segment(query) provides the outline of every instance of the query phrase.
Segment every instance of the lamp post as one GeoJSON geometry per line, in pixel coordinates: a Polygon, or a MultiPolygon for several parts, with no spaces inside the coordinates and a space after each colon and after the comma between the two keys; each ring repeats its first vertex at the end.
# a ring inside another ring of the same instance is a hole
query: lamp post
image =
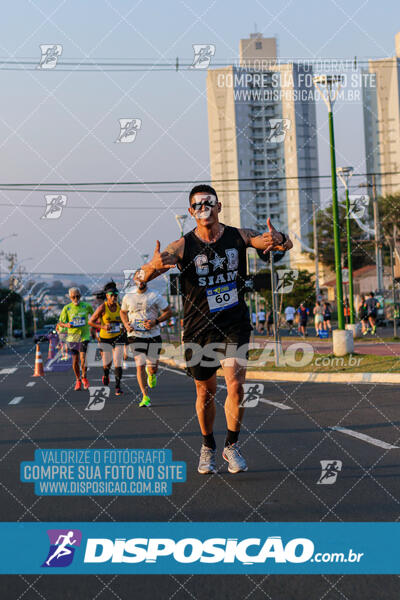
{"type": "Polygon", "coordinates": [[[178,225],[180,232],[182,238],[184,234],[184,228],[185,222],[188,216],[187,214],[183,214],[181,215],[175,215],[175,218],[178,224],[178,225]]]}
{"type": "Polygon", "coordinates": [[[320,301],[320,295],[319,272],[319,266],[318,245],[317,224],[316,205],[313,199],[313,233],[315,264],[315,281],[316,297],[316,301],[320,301]]]}
{"type": "Polygon", "coordinates": [[[352,257],[351,237],[350,226],[350,212],[349,189],[349,181],[354,171],[353,167],[348,166],[346,167],[337,167],[337,174],[339,177],[345,188],[346,202],[346,224],[347,246],[347,261],[349,286],[350,320],[350,324],[354,324],[355,320],[354,300],[353,289],[353,280],[352,257]]]}
{"type": "Polygon", "coordinates": [[[344,330],[343,292],[342,287],[341,254],[340,246],[339,223],[336,170],[336,163],[334,133],[333,116],[333,107],[335,102],[341,85],[342,79],[342,75],[320,75],[313,78],[314,84],[319,91],[328,109],[330,144],[331,172],[332,184],[333,233],[334,235],[334,248],[335,262],[337,303],[338,325],[338,330],[344,330]]]}
{"type": "Polygon", "coordinates": [[[23,259],[22,259],[15,264],[12,268],[9,274],[10,276],[9,283],[9,287],[10,289],[14,289],[14,278],[13,276],[16,271],[17,267],[18,267],[24,262],[29,260],[33,260],[33,257],[27,257],[23,259]]]}
{"type": "Polygon", "coordinates": [[[376,184],[376,175],[372,173],[371,182],[363,183],[359,184],[359,187],[363,187],[372,188],[373,215],[374,221],[375,252],[377,285],[377,291],[381,292],[384,290],[383,273],[382,244],[380,228],[380,224],[377,195],[376,184]]]}
{"type": "MultiPolygon", "coordinates": [[[[178,318],[179,338],[181,342],[182,336],[181,313],[181,296],[180,281],[178,277],[178,288],[179,286],[178,293],[178,318]]],[[[188,216],[187,214],[183,214],[179,215],[175,215],[176,220],[179,228],[181,237],[185,236],[184,235],[184,228],[185,222],[188,216]]]]}
{"type": "Polygon", "coordinates": [[[396,296],[396,282],[394,268],[394,256],[396,245],[396,225],[393,226],[393,238],[386,236],[386,237],[390,250],[390,264],[392,283],[392,291],[393,313],[393,322],[394,332],[393,334],[396,339],[397,335],[397,319],[396,296]]]}
{"type": "Polygon", "coordinates": [[[274,263],[274,252],[270,250],[270,262],[271,284],[272,309],[273,315],[274,337],[274,349],[275,365],[277,368],[280,364],[280,344],[278,327],[279,321],[278,307],[277,290],[277,276],[274,263]]]}
{"type": "MultiPolygon", "coordinates": [[[[18,266],[19,266],[25,261],[29,260],[33,260],[33,257],[27,257],[22,259],[15,264],[10,271],[9,278],[9,289],[16,292],[16,287],[15,283],[16,279],[14,276],[14,274],[18,266]]],[[[25,323],[24,302],[22,297],[21,299],[21,324],[22,334],[23,340],[25,337],[25,323]]],[[[8,315],[8,333],[9,339],[13,339],[13,311],[11,310],[8,315]]],[[[11,236],[6,237],[13,237],[18,234],[11,234],[11,236]]]]}

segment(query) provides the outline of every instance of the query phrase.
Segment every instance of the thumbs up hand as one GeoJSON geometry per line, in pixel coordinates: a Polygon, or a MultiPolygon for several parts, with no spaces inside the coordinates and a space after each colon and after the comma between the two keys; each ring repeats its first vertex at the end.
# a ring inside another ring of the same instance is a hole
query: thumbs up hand
{"type": "Polygon", "coordinates": [[[282,234],[276,230],[272,223],[270,218],[268,218],[267,223],[268,231],[262,234],[263,240],[265,244],[264,254],[272,250],[278,250],[282,249],[282,245],[284,242],[284,238],[282,234]]]}
{"type": "Polygon", "coordinates": [[[165,251],[161,252],[160,249],[160,241],[157,239],[153,256],[149,262],[143,265],[136,273],[134,277],[136,284],[149,281],[161,274],[176,266],[179,260],[179,256],[174,253],[176,243],[174,242],[167,247],[165,251]]]}

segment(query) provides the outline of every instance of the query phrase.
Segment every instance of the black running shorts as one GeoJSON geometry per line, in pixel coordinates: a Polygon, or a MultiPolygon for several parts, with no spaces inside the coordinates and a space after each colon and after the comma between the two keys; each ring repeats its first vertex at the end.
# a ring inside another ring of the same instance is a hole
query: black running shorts
{"type": "Polygon", "coordinates": [[[233,330],[229,332],[217,331],[206,332],[199,334],[192,340],[184,339],[184,351],[186,363],[186,370],[187,374],[196,380],[201,381],[207,380],[214,375],[220,366],[220,361],[219,356],[223,359],[232,357],[247,360],[248,356],[248,347],[251,331],[247,329],[242,331],[238,330],[233,330]]]}
{"type": "Polygon", "coordinates": [[[130,350],[132,351],[133,355],[141,354],[146,356],[151,359],[158,360],[159,355],[161,351],[162,341],[161,336],[149,337],[136,337],[134,336],[130,337],[128,336],[126,340],[130,350]]]}

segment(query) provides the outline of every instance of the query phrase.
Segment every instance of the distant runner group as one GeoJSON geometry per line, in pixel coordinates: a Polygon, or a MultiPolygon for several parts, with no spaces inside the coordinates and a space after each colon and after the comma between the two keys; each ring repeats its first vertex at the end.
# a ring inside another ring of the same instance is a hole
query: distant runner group
{"type": "Polygon", "coordinates": [[[115,381],[115,394],[120,396],[123,392],[121,385],[123,367],[124,351],[131,349],[136,364],[138,381],[142,394],[142,399],[139,406],[150,406],[150,399],[148,389],[156,386],[157,380],[156,376],[158,365],[157,357],[148,354],[151,343],[158,343],[161,348],[161,341],[159,324],[171,317],[171,309],[162,296],[156,292],[148,290],[146,283],[142,283],[133,291],[124,295],[121,306],[118,300],[119,293],[115,283],[111,282],[104,286],[105,299],[94,311],[90,304],[82,300],[79,288],[70,288],[69,295],[71,302],[62,309],[58,325],[58,332],[65,331],[62,347],[66,346],[61,361],[65,358],[65,351],[72,353],[72,365],[76,380],[74,390],[88,389],[90,385],[87,376],[86,356],[89,342],[91,338],[91,329],[95,331],[102,357],[103,371],[102,384],[109,387],[111,366],[114,365],[115,381]]]}

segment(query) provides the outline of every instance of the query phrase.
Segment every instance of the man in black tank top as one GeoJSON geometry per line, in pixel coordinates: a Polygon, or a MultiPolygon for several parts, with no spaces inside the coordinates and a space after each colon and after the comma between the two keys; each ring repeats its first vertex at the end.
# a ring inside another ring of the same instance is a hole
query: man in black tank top
{"type": "Polygon", "coordinates": [[[187,372],[194,378],[197,392],[196,409],[203,440],[198,469],[199,473],[216,473],[216,447],[213,431],[215,415],[216,372],[221,363],[227,387],[225,410],[227,429],[223,458],[228,462],[228,470],[233,473],[247,470],[247,465],[238,448],[238,438],[244,409],[241,405],[246,371],[246,351],[252,327],[244,297],[246,273],[246,247],[254,247],[263,260],[269,261],[270,251],[274,251],[274,261],[278,260],[293,246],[288,236],[276,230],[268,219],[268,231],[261,234],[255,230],[234,228],[220,223],[218,217],[221,207],[216,191],[208,185],[198,185],[191,190],[189,197],[189,214],[196,219],[196,228],[168,246],[165,251],[160,252],[160,241],[156,242],[156,249],[150,262],[142,266],[139,277],[144,281],[148,281],[176,266],[180,269],[181,291],[184,303],[184,329],[185,357],[187,364],[187,372]],[[219,356],[215,353],[219,346],[219,356]]]}

